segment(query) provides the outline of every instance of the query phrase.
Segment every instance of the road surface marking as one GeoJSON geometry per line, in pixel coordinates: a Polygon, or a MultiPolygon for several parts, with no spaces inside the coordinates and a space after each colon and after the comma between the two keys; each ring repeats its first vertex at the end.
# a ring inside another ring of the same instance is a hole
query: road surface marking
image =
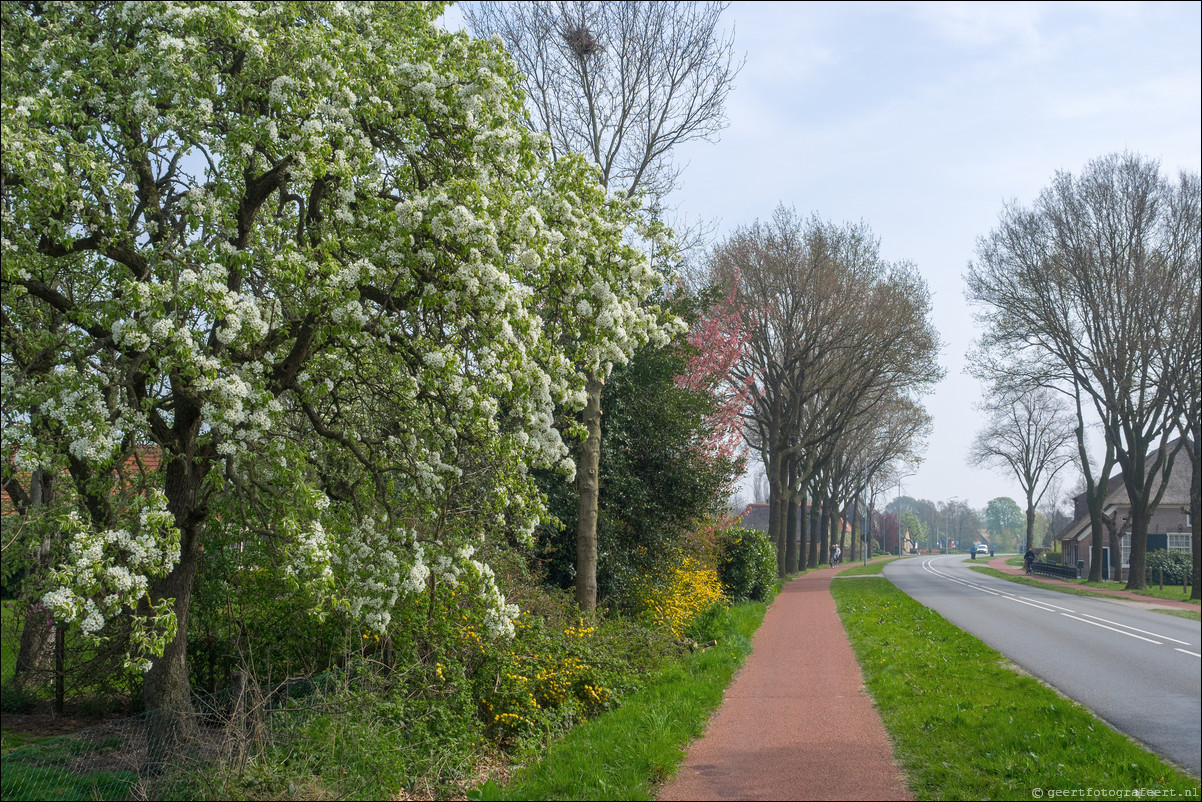
{"type": "Polygon", "coordinates": [[[1202,654],[1197,653],[1193,652],[1183,649],[1175,647],[1175,650],[1183,653],[1197,657],[1202,658],[1202,654]]]}
{"type": "Polygon", "coordinates": [[[1012,601],[1034,607],[1042,611],[1049,612],[1056,612],[1057,610],[1052,607],[1036,602],[1024,600],[1023,598],[1007,595],[1005,598],[1012,601]]]}
{"type": "Polygon", "coordinates": [[[943,573],[935,569],[931,565],[931,561],[926,561],[922,566],[924,570],[948,581],[957,583],[991,595],[999,596],[1004,595],[1009,595],[1000,592],[985,588],[979,585],[943,573]]]}
{"type": "Polygon", "coordinates": [[[1102,618],[1088,614],[1082,613],[1086,617],[1100,621],[1137,632],[1185,645],[1189,645],[1188,641],[1181,641],[1158,633],[1147,631],[1102,618]]]}
{"type": "Polygon", "coordinates": [[[1120,629],[1073,615],[1065,613],[1061,613],[1061,615],[1089,624],[1106,629],[1138,639],[1158,645],[1163,645],[1162,641],[1158,641],[1128,632],[1124,631],[1120,629]]]}
{"type": "Polygon", "coordinates": [[[1032,599],[1029,597],[1019,597],[1022,598],[1026,598],[1030,601],[1040,603],[1064,612],[1074,613],[1075,611],[1071,609],[1067,608],[1060,607],[1049,602],[1032,599]]]}

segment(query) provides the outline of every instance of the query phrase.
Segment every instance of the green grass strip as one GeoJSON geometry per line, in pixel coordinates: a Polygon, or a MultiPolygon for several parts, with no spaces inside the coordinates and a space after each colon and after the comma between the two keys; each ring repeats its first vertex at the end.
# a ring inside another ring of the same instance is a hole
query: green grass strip
{"type": "Polygon", "coordinates": [[[490,782],[468,795],[471,799],[496,800],[652,800],[656,786],[675,773],[689,743],[704,732],[708,719],[721,702],[725,690],[751,650],[751,636],[762,622],[767,604],[750,602],[732,606],[716,646],[683,657],[661,670],[650,684],[624,701],[622,706],[573,729],[550,749],[543,759],[519,771],[503,789],[490,782]]]}
{"type": "MultiPolygon", "coordinates": [[[[1110,599],[1116,599],[1114,595],[1095,592],[1088,588],[1125,589],[1116,586],[1120,583],[1096,583],[1081,581],[1071,586],[1057,585],[1021,576],[1016,576],[985,566],[968,566],[977,572],[1016,583],[1073,595],[1110,599]]],[[[1167,590],[1161,591],[1155,587],[1134,593],[1148,597],[1149,601],[1160,599],[1176,601],[1186,601],[1196,604],[1200,603],[1181,594],[1179,590],[1171,593],[1167,590]]],[[[1164,612],[1193,620],[1202,620],[1202,611],[1178,610],[1160,610],[1156,612],[1164,612]]]]}
{"type": "Polygon", "coordinates": [[[863,673],[917,800],[1002,800],[1046,798],[1088,789],[1144,789],[1146,797],[1197,798],[1198,781],[1108,727],[1079,704],[1066,699],[1033,678],[1017,672],[1002,655],[913,600],[883,579],[878,581],[833,582],[832,592],[863,673]]]}
{"type": "Polygon", "coordinates": [[[875,559],[867,564],[860,564],[842,571],[834,578],[856,576],[878,575],[882,573],[884,566],[890,562],[900,558],[894,557],[890,557],[885,559],[879,560],[875,559]]]}

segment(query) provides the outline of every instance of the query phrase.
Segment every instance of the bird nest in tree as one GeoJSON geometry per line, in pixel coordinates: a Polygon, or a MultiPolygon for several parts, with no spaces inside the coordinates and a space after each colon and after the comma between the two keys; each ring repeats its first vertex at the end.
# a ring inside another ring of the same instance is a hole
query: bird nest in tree
{"type": "Polygon", "coordinates": [[[599,43],[585,26],[573,26],[568,28],[563,35],[565,40],[576,56],[582,59],[595,54],[600,50],[599,43]]]}

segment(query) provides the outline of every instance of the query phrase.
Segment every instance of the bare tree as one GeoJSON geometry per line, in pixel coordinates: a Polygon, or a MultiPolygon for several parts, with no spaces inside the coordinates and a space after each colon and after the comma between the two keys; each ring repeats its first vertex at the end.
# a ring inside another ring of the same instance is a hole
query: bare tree
{"type": "MultiPolygon", "coordinates": [[[[1202,470],[1200,443],[1202,436],[1202,275],[1199,238],[1195,236],[1191,242],[1183,243],[1181,264],[1186,273],[1188,287],[1193,288],[1179,299],[1185,306],[1180,335],[1166,343],[1168,350],[1165,361],[1172,371],[1171,377],[1177,409],[1178,428],[1182,441],[1181,447],[1191,464],[1190,514],[1193,588],[1191,598],[1202,599],[1202,561],[1202,470]]],[[[1190,203],[1190,198],[1197,198],[1200,193],[1197,173],[1181,176],[1178,193],[1172,201],[1183,218],[1181,229],[1197,231],[1202,222],[1197,216],[1199,206],[1190,203]]]]}
{"type": "MultiPolygon", "coordinates": [[[[1016,385],[1041,385],[1058,389],[1073,399],[1077,417],[1077,448],[1085,477],[1094,546],[1103,543],[1103,509],[1110,470],[1118,463],[1130,504],[1131,557],[1127,588],[1143,588],[1147,524],[1165,489],[1176,451],[1169,445],[1179,420],[1165,343],[1177,341],[1189,317],[1181,311],[1182,299],[1192,297],[1197,285],[1198,176],[1184,174],[1177,186],[1161,177],[1157,162],[1132,154],[1115,154],[1090,162],[1079,177],[1059,172],[1030,210],[1008,204],[996,229],[978,242],[977,260],[966,276],[969,298],[982,305],[985,330],[979,355],[990,371],[1016,385]],[[1085,433],[1089,420],[1102,422],[1106,452],[1096,473],[1087,455],[1085,433]]],[[[1101,548],[1094,547],[1089,578],[1101,578],[1101,548]]]]}
{"type": "MultiPolygon", "coordinates": [[[[770,223],[741,228],[714,251],[710,266],[719,284],[736,289],[732,299],[741,306],[750,335],[750,356],[740,368],[747,373],[737,378],[755,383],[755,399],[746,416],[748,442],[765,463],[770,489],[769,532],[777,544],[780,575],[796,571],[800,554],[789,515],[805,508],[806,496],[827,497],[828,478],[818,476],[833,455],[849,449],[848,438],[899,398],[914,399],[942,375],[936,361],[938,338],[928,321],[929,297],[923,282],[910,265],[890,265],[879,259],[879,245],[864,224],[839,226],[813,218],[803,220],[790,210],[779,206],[770,223]]],[[[809,541],[808,563],[817,564],[821,539],[804,535],[810,527],[803,527],[803,537],[809,541]]]]}
{"type": "Polygon", "coordinates": [[[584,154],[600,168],[605,186],[631,194],[643,193],[660,200],[674,188],[681,169],[671,163],[671,151],[683,142],[715,139],[726,124],[725,102],[742,63],[736,60],[732,36],[722,33],[719,20],[728,3],[662,2],[560,2],[478,2],[465,5],[465,16],[473,34],[483,37],[499,35],[514,59],[528,95],[529,127],[548,136],[556,156],[572,153],[584,154]]]}
{"type": "MultiPolygon", "coordinates": [[[[683,142],[714,139],[725,126],[725,100],[742,65],[735,57],[732,37],[718,28],[725,3],[657,2],[479,2],[466,5],[465,14],[471,33],[481,37],[500,36],[522,75],[531,129],[546,134],[556,157],[582,153],[598,166],[605,186],[628,195],[648,195],[651,213],[674,186],[680,171],[671,161],[672,150],[683,142]]],[[[582,421],[589,434],[579,448],[576,600],[584,610],[596,607],[598,480],[601,450],[601,396],[605,375],[590,375],[582,421]]]]}
{"type": "Polygon", "coordinates": [[[1059,471],[1074,461],[1075,425],[1060,396],[1044,387],[1017,394],[1003,393],[985,406],[990,420],[972,443],[968,457],[970,464],[991,466],[1009,470],[1017,479],[1024,492],[1026,501],[1026,548],[1031,549],[1034,544],[1035,512],[1049,486],[1059,471]]]}
{"type": "Polygon", "coordinates": [[[1066,496],[1063,483],[1064,474],[1051,481],[1038,511],[1044,516],[1048,523],[1048,532],[1042,545],[1051,546],[1055,541],[1059,533],[1067,526],[1073,522],[1071,514],[1071,496],[1066,496]],[[1066,502],[1070,512],[1065,512],[1066,502]]]}

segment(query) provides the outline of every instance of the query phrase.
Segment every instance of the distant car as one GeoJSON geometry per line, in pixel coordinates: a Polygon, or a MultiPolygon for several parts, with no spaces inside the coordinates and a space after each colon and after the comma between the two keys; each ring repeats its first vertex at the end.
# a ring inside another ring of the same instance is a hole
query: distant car
{"type": "Polygon", "coordinates": [[[987,555],[989,552],[989,546],[982,544],[976,546],[976,554],[983,554],[987,555]]]}

